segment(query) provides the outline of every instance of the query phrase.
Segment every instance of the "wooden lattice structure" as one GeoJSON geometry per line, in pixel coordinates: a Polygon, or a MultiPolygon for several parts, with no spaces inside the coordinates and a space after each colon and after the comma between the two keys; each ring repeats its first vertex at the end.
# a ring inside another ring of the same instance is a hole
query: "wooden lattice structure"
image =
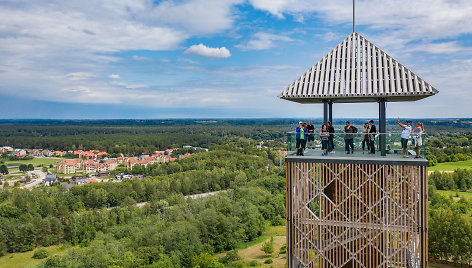
{"type": "Polygon", "coordinates": [[[362,267],[366,268],[383,267],[427,267],[427,160],[404,159],[327,157],[304,157],[290,156],[286,158],[287,172],[287,223],[288,267],[362,267]]]}

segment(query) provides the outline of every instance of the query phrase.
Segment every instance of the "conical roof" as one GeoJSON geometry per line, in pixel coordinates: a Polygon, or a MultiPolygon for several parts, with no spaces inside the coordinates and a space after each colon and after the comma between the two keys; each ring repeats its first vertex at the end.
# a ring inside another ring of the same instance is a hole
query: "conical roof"
{"type": "Polygon", "coordinates": [[[429,84],[357,33],[353,32],[318,62],[287,87],[279,96],[280,98],[301,103],[318,103],[328,100],[335,103],[366,102],[376,102],[382,98],[389,102],[406,101],[414,101],[434,95],[439,92],[429,84]]]}

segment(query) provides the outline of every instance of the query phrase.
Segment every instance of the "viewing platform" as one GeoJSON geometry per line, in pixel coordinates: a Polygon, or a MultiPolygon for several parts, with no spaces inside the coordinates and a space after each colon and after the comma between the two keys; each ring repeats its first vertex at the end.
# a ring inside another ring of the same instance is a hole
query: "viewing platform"
{"type": "MultiPolygon", "coordinates": [[[[416,158],[417,154],[414,143],[415,139],[411,138],[408,140],[407,147],[408,157],[405,158],[401,142],[401,133],[395,132],[390,132],[383,134],[376,134],[374,140],[375,153],[371,153],[370,146],[367,145],[367,142],[364,142],[364,150],[362,145],[365,134],[361,133],[347,134],[348,135],[352,135],[353,139],[354,151],[350,150],[348,155],[346,148],[345,133],[332,133],[334,149],[329,148],[326,158],[335,157],[340,157],[348,159],[366,158],[379,160],[386,159],[394,160],[395,159],[408,159],[418,161],[425,161],[425,143],[428,138],[426,134],[419,135],[419,137],[421,144],[419,147],[419,158],[416,158]],[[385,154],[383,157],[380,148],[380,137],[385,136],[386,146],[385,154]]],[[[314,156],[322,156],[322,142],[318,132],[312,134],[314,140],[310,142],[308,139],[310,134],[305,134],[306,146],[303,157],[314,156]]],[[[296,132],[287,132],[287,152],[289,156],[296,156],[296,132]]]]}

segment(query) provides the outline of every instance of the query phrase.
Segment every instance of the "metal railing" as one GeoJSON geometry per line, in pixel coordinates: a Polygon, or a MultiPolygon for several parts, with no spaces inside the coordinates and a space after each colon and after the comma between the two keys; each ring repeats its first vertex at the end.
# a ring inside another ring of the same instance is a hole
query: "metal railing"
{"type": "MultiPolygon", "coordinates": [[[[402,133],[396,132],[391,132],[371,134],[361,133],[345,133],[338,131],[340,132],[330,133],[327,151],[329,155],[335,154],[339,155],[344,154],[356,157],[357,156],[381,156],[380,139],[381,136],[385,137],[386,145],[386,157],[404,157],[405,152],[402,147],[402,133]],[[346,143],[352,136],[352,143],[354,148],[353,153],[350,146],[348,152],[346,143]],[[370,154],[371,150],[370,147],[373,143],[375,150],[375,154],[370,154]]],[[[315,155],[322,154],[322,144],[319,132],[315,132],[314,134],[305,134],[304,141],[300,142],[300,147],[304,145],[304,155],[315,155]]],[[[418,136],[417,136],[412,133],[407,140],[407,155],[413,158],[417,156],[417,148],[416,144],[419,143],[419,157],[424,158],[425,154],[425,143],[428,136],[424,133],[418,136]]],[[[289,154],[294,155],[297,153],[297,146],[296,131],[287,132],[287,150],[289,154]]]]}

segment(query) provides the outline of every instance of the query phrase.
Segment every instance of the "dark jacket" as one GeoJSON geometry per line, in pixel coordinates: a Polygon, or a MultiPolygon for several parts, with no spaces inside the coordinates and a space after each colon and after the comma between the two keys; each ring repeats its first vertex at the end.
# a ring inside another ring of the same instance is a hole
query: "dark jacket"
{"type": "Polygon", "coordinates": [[[375,134],[377,133],[376,128],[376,126],[374,125],[372,125],[371,124],[369,133],[371,134],[370,139],[373,140],[375,139],[375,134]]]}
{"type": "MultiPolygon", "coordinates": [[[[354,127],[351,125],[349,129],[346,125],[344,129],[345,133],[357,133],[354,131],[354,127]]],[[[344,138],[346,139],[344,140],[353,139],[353,135],[351,134],[346,134],[344,138]]]]}

